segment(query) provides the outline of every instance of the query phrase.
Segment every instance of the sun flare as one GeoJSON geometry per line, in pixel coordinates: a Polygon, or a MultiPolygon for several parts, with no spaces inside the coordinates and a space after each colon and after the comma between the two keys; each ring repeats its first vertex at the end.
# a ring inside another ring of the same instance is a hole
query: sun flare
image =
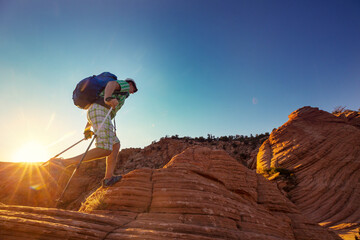
{"type": "Polygon", "coordinates": [[[49,154],[46,147],[43,145],[37,142],[32,141],[25,144],[21,147],[20,147],[18,151],[14,154],[13,159],[14,162],[43,162],[48,160],[49,158],[49,154]]]}

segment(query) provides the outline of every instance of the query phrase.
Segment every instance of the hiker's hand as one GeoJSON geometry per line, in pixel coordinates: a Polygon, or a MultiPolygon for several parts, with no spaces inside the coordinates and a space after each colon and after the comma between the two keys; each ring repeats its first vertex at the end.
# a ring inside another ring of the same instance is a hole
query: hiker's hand
{"type": "Polygon", "coordinates": [[[110,106],[114,109],[116,108],[116,107],[119,103],[117,99],[114,98],[109,101],[105,101],[106,104],[110,106]]]}
{"type": "Polygon", "coordinates": [[[84,135],[85,139],[89,139],[93,137],[92,136],[94,135],[94,132],[89,129],[91,128],[86,128],[84,131],[84,135]]]}

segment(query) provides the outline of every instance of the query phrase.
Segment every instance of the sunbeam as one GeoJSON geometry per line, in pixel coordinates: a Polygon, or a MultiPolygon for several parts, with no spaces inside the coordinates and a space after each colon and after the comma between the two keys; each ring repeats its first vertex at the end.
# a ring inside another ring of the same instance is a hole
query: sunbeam
{"type": "Polygon", "coordinates": [[[48,123],[45,129],[46,130],[50,129],[51,126],[55,118],[55,113],[56,112],[52,113],[48,123]]]}
{"type": "Polygon", "coordinates": [[[59,143],[68,138],[72,136],[77,132],[73,131],[65,134],[59,139],[54,142],[53,142],[46,146],[48,148],[49,148],[59,143]]]}

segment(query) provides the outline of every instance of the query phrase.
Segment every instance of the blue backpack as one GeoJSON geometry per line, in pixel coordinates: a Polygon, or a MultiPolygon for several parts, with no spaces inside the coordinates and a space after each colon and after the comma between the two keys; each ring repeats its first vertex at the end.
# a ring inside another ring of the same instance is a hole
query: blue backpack
{"type": "MultiPolygon", "coordinates": [[[[111,73],[107,72],[103,72],[103,73],[86,78],[80,81],[73,92],[73,96],[72,96],[74,104],[78,107],[82,109],[88,109],[94,102],[98,103],[107,107],[102,98],[98,95],[103,91],[106,86],[108,82],[117,80],[117,76],[111,73]]],[[[129,93],[116,93],[124,95],[129,93]]]]}

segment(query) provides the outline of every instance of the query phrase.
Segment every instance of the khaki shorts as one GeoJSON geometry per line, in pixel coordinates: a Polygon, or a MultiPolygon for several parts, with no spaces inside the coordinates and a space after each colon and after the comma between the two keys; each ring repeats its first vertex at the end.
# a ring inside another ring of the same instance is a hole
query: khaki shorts
{"type": "MultiPolygon", "coordinates": [[[[95,146],[103,149],[112,151],[113,149],[113,145],[120,142],[115,133],[113,125],[109,116],[108,117],[105,121],[96,138],[95,146]]],[[[90,106],[90,107],[87,112],[87,117],[89,122],[92,126],[94,131],[95,134],[106,116],[109,110],[109,109],[105,108],[105,107],[95,103],[90,106]]]]}

